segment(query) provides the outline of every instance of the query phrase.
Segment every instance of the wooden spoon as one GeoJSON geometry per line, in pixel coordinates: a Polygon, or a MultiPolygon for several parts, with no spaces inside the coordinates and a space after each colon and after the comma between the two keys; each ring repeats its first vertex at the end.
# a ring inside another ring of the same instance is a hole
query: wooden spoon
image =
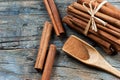
{"type": "Polygon", "coordinates": [[[64,50],[62,51],[64,51],[73,57],[82,62],[88,65],[96,67],[104,70],[110,73],[111,73],[116,76],[120,78],[120,71],[119,71],[113,67],[107,62],[105,60],[99,53],[97,50],[84,41],[73,35],[72,36],[71,35],[65,43],[62,49],[64,50]]]}

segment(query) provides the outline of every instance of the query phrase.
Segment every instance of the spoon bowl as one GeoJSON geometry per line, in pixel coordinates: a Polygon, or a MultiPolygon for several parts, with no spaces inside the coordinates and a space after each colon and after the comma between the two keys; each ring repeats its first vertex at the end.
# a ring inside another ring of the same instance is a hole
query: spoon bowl
{"type": "Polygon", "coordinates": [[[73,35],[71,35],[65,43],[62,49],[64,51],[71,56],[75,58],[83,63],[87,64],[88,65],[102,69],[120,78],[120,71],[119,71],[110,65],[100,54],[96,49],[84,41],[77,37],[73,35]]]}

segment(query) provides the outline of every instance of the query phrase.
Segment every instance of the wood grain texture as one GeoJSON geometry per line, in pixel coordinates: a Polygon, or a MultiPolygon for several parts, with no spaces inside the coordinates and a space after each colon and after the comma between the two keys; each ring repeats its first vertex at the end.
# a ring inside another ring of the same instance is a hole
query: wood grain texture
{"type": "MultiPolygon", "coordinates": [[[[43,3],[43,0],[6,0],[0,0],[0,80],[37,80],[41,77],[42,73],[41,72],[37,72],[34,68],[35,60],[37,55],[39,44],[39,42],[43,27],[44,23],[46,20],[50,21],[48,14],[43,3]]],[[[51,80],[101,80],[119,80],[118,78],[105,72],[104,71],[95,69],[85,65],[78,61],[65,54],[61,49],[67,37],[65,37],[61,39],[52,34],[52,38],[51,43],[54,43],[57,47],[58,52],[57,57],[57,58],[53,67],[51,78],[51,80]]],[[[67,36],[73,34],[83,39],[88,42],[92,45],[96,46],[95,48],[99,51],[110,64],[119,70],[120,70],[120,54],[118,54],[114,56],[109,56],[103,52],[103,50],[90,40],[82,35],[80,35],[73,30],[69,29],[66,25],[64,25],[65,27],[67,36]]],[[[66,12],[66,7],[70,4],[77,0],[55,0],[57,6],[60,13],[61,17],[65,16],[66,12]]],[[[110,2],[114,5],[120,8],[120,0],[107,0],[110,2]]]]}
{"type": "Polygon", "coordinates": [[[82,42],[81,43],[79,39],[77,40],[74,36],[70,36],[65,43],[62,49],[64,51],[67,53],[68,53],[73,57],[79,60],[79,59],[82,60],[86,60],[90,59],[89,51],[87,49],[83,43],[82,42]]]}

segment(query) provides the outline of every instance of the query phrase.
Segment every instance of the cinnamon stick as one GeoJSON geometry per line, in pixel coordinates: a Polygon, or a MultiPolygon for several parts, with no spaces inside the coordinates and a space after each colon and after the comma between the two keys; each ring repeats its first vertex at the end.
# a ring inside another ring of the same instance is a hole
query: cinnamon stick
{"type": "MultiPolygon", "coordinates": [[[[101,19],[109,23],[110,24],[112,24],[116,27],[120,28],[120,20],[117,19],[110,16],[104,14],[100,12],[98,12],[94,15],[101,19]]],[[[73,7],[79,10],[87,13],[87,11],[81,4],[74,2],[72,5],[73,7]]]]}
{"type": "Polygon", "coordinates": [[[56,6],[53,0],[44,0],[44,3],[48,12],[49,15],[53,24],[54,28],[55,31],[57,36],[61,36],[59,35],[65,32],[64,31],[60,18],[57,7],[56,6]]]}
{"type": "Polygon", "coordinates": [[[43,69],[43,65],[44,63],[47,50],[49,43],[50,38],[52,30],[52,24],[50,22],[46,21],[44,25],[44,26],[41,38],[40,42],[40,46],[38,51],[37,60],[36,58],[35,68],[38,69],[42,70],[43,69]]]}
{"type": "MultiPolygon", "coordinates": [[[[116,18],[120,20],[120,15],[118,11],[114,11],[114,13],[112,9],[107,7],[103,5],[100,9],[100,13],[101,12],[112,17],[116,18]]],[[[78,3],[83,4],[85,1],[87,5],[90,3],[90,0],[77,0],[78,3]]],[[[99,5],[101,3],[95,2],[97,3],[92,3],[93,8],[94,7],[99,5]]],[[[107,3],[106,2],[106,4],[107,4],[107,3]]]]}
{"type": "Polygon", "coordinates": [[[113,54],[117,54],[117,51],[116,50],[111,48],[109,49],[106,48],[102,46],[100,46],[106,53],[112,55],[113,54]]]}
{"type": "MultiPolygon", "coordinates": [[[[100,36],[99,37],[94,34],[89,33],[87,36],[93,40],[101,46],[105,48],[107,53],[108,51],[109,53],[107,54],[112,54],[113,52],[111,49],[111,44],[106,41],[103,39],[99,38],[100,36]]],[[[77,25],[75,25],[71,22],[71,18],[69,16],[65,16],[63,19],[63,22],[67,24],[68,26],[69,24],[69,28],[70,27],[78,32],[83,34],[84,32],[85,31],[81,28],[77,27],[77,25]]]]}
{"type": "Polygon", "coordinates": [[[54,62],[56,51],[56,46],[52,44],[51,43],[48,54],[46,61],[44,70],[42,76],[41,80],[50,80],[50,76],[52,69],[52,67],[54,62]]]}
{"type": "MultiPolygon", "coordinates": [[[[97,24],[97,28],[100,30],[102,30],[118,38],[120,38],[120,33],[117,32],[113,30],[112,30],[108,28],[112,26],[110,26],[106,25],[108,26],[102,26],[104,25],[97,24]]],[[[77,18],[86,22],[90,21],[89,20],[85,18],[82,17],[82,16],[74,14],[75,13],[69,12],[68,13],[68,14],[72,14],[71,15],[76,17],[77,18]]],[[[99,23],[98,20],[97,23],[99,23]]],[[[119,30],[120,30],[120,29],[119,28],[119,30]]]]}

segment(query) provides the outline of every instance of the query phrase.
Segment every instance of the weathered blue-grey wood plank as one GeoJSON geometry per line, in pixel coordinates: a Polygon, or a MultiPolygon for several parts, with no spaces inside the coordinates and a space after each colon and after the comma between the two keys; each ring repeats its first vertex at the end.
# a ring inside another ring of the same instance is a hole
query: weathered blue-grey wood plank
{"type": "MultiPolygon", "coordinates": [[[[35,60],[37,55],[37,51],[39,46],[39,42],[43,27],[44,23],[46,20],[50,21],[48,14],[43,3],[43,0],[9,0],[11,1],[5,0],[0,0],[0,80],[36,80],[40,79],[42,74],[41,72],[37,72],[34,68],[35,60]]],[[[52,71],[51,80],[119,80],[118,78],[108,73],[101,70],[95,69],[91,67],[87,66],[65,54],[61,49],[64,43],[67,38],[65,37],[61,39],[59,38],[53,33],[52,38],[50,43],[52,43],[56,44],[57,48],[57,54],[54,66],[52,71]]],[[[95,48],[99,50],[106,60],[113,66],[120,70],[120,54],[118,54],[114,56],[109,56],[106,54],[104,52],[97,44],[95,48]]],[[[77,0],[55,0],[61,16],[62,17],[66,15],[66,7],[70,4],[77,0]]],[[[88,42],[92,45],[94,45],[94,43],[90,40],[85,37],[86,36],[81,35],[70,29],[65,25],[64,24],[65,27],[67,36],[73,34],[83,39],[88,42]]],[[[110,2],[119,8],[120,8],[120,0],[107,0],[110,2]]]]}
{"type": "MultiPolygon", "coordinates": [[[[36,71],[33,66],[34,66],[36,56],[37,52],[37,50],[35,49],[22,49],[18,50],[1,50],[0,52],[0,56],[3,56],[0,59],[0,80],[24,80],[28,79],[33,80],[38,80],[41,76],[41,74],[36,71]]],[[[72,58],[69,56],[68,56],[58,49],[61,52],[57,54],[55,62],[52,73],[51,80],[101,80],[99,79],[105,80],[109,80],[107,79],[114,80],[119,80],[119,79],[112,75],[101,70],[98,70],[85,65],[72,58]]],[[[115,67],[120,70],[119,64],[120,59],[116,56],[120,56],[120,55],[117,55],[111,58],[112,57],[108,56],[104,55],[104,56],[109,63],[110,63],[115,67]]]]}

